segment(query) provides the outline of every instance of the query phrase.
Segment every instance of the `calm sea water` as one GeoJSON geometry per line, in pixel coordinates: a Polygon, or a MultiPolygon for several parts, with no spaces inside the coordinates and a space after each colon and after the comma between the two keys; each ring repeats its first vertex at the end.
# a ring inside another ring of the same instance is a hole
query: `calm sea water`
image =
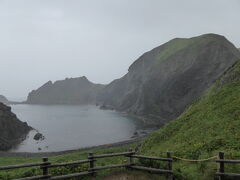
{"type": "Polygon", "coordinates": [[[128,116],[118,112],[106,110],[101,110],[94,106],[79,106],[61,105],[57,106],[39,105],[12,105],[12,110],[17,116],[21,120],[26,122],[45,136],[45,140],[41,141],[37,141],[33,140],[33,137],[36,133],[36,131],[31,131],[25,141],[10,151],[15,152],[39,152],[60,151],[80,148],[111,143],[118,142],[131,139],[136,129],[136,121],[128,116]]]}

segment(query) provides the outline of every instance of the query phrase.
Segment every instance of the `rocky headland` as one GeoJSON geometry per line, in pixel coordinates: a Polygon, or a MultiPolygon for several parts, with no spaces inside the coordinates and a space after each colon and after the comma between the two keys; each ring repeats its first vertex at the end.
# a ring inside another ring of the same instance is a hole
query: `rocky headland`
{"type": "Polygon", "coordinates": [[[24,140],[29,131],[32,129],[26,122],[22,122],[17,118],[15,114],[11,112],[11,107],[7,106],[2,103],[0,103],[0,150],[7,150],[11,148],[15,145],[24,140]]]}
{"type": "Polygon", "coordinates": [[[26,103],[31,104],[85,104],[95,104],[96,102],[96,98],[100,92],[101,92],[104,87],[104,85],[99,84],[95,84],[91,82],[84,76],[83,77],[75,78],[67,78],[64,80],[60,80],[53,83],[50,81],[46,83],[42,86],[36,90],[34,90],[30,93],[29,94],[26,103]]]}
{"type": "Polygon", "coordinates": [[[190,105],[196,100],[227,70],[236,63],[240,56],[240,53],[236,47],[224,37],[216,34],[206,34],[196,37],[187,39],[183,38],[176,38],[144,54],[131,65],[126,75],[119,79],[115,80],[106,86],[98,98],[99,103],[105,108],[115,109],[119,111],[123,111],[141,117],[146,123],[162,125],[176,118],[190,105]]]}

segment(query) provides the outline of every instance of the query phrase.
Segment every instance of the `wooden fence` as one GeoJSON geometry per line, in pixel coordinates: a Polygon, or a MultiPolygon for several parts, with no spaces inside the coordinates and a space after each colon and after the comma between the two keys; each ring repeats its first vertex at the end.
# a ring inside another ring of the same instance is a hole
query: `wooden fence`
{"type": "Polygon", "coordinates": [[[218,163],[219,163],[219,169],[217,173],[216,172],[216,176],[220,177],[219,178],[219,180],[224,180],[225,177],[232,177],[238,179],[240,179],[240,174],[234,173],[225,173],[225,163],[236,164],[236,163],[238,164],[239,163],[240,165],[240,160],[230,160],[224,159],[224,152],[219,152],[219,159],[215,161],[218,163]]]}
{"type": "MultiPolygon", "coordinates": [[[[35,180],[42,179],[55,180],[68,179],[86,176],[96,176],[97,171],[105,169],[120,168],[124,167],[128,169],[146,171],[151,173],[162,174],[166,174],[168,179],[169,180],[174,180],[173,169],[173,162],[174,156],[172,157],[171,153],[167,152],[167,157],[152,157],[148,156],[138,155],[133,151],[127,152],[95,155],[89,152],[88,159],[84,160],[80,160],[72,162],[62,163],[57,163],[53,164],[46,158],[42,158],[42,162],[25,164],[19,165],[6,166],[0,167],[0,170],[10,170],[22,168],[33,167],[40,167],[42,171],[42,175],[17,179],[15,180],[35,180]],[[66,166],[75,166],[81,164],[88,164],[88,170],[86,171],[70,174],[58,176],[52,176],[49,173],[49,168],[61,167],[66,166]],[[157,161],[163,161],[167,163],[167,169],[160,169],[142,166],[137,166],[134,162],[134,158],[141,159],[145,159],[157,161]],[[128,157],[128,162],[123,164],[117,164],[102,166],[96,166],[97,159],[106,158],[116,157],[119,156],[128,157]]],[[[219,169],[215,174],[220,180],[224,180],[225,177],[233,177],[240,180],[240,174],[234,173],[225,173],[225,163],[230,163],[234,164],[239,163],[240,165],[240,160],[230,160],[224,159],[224,153],[219,151],[219,158],[214,162],[219,163],[219,169]]],[[[189,160],[189,162],[193,162],[193,160],[189,160]]],[[[198,160],[198,162],[200,161],[202,160],[198,160]]]]}
{"type": "Polygon", "coordinates": [[[86,176],[96,176],[97,171],[105,169],[119,168],[122,167],[129,169],[145,171],[152,173],[162,174],[166,174],[169,180],[173,180],[174,179],[173,175],[172,166],[173,158],[171,157],[171,153],[167,153],[167,157],[166,158],[158,157],[153,157],[138,155],[137,156],[135,152],[132,151],[128,151],[130,152],[116,153],[108,154],[94,155],[93,153],[89,153],[88,158],[89,159],[71,162],[63,163],[57,163],[53,164],[47,159],[49,158],[44,158],[43,157],[42,162],[26,164],[0,167],[0,170],[9,170],[22,168],[33,167],[39,166],[42,170],[42,175],[39,176],[27,177],[15,180],[36,180],[40,179],[57,180],[74,178],[86,176]],[[81,172],[77,173],[58,176],[51,176],[49,173],[49,168],[59,167],[66,166],[71,166],[83,164],[87,164],[86,163],[88,164],[88,170],[86,171],[81,172]],[[141,159],[145,159],[163,161],[167,162],[168,168],[166,169],[160,169],[141,166],[137,166],[134,162],[134,158],[141,159]],[[116,164],[104,166],[96,166],[96,163],[97,159],[104,158],[116,157],[117,156],[123,156],[129,158],[128,163],[120,164],[116,164]]]}

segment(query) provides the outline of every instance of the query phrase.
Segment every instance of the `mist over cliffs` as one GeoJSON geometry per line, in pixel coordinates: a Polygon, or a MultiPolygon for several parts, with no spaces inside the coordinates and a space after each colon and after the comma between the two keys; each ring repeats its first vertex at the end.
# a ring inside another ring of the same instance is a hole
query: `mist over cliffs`
{"type": "Polygon", "coordinates": [[[84,77],[74,78],[67,78],[64,80],[60,80],[53,83],[50,81],[45,84],[36,90],[34,90],[30,93],[29,94],[26,103],[33,104],[95,104],[96,102],[96,98],[102,89],[103,89],[104,85],[99,84],[95,84],[91,82],[85,77],[83,76],[84,77]]]}
{"type": "Polygon", "coordinates": [[[145,53],[130,66],[127,74],[121,78],[113,81],[109,84],[105,86],[91,83],[85,77],[62,80],[54,83],[50,81],[38,89],[30,93],[26,103],[37,104],[100,104],[105,108],[109,108],[143,117],[146,123],[162,125],[178,117],[185,109],[197,99],[227,70],[240,58],[240,52],[235,46],[224,37],[216,34],[206,34],[188,39],[184,38],[176,38],[150,51],[145,53]]]}
{"type": "Polygon", "coordinates": [[[15,114],[11,112],[11,107],[9,107],[5,105],[2,103],[0,103],[0,150],[7,150],[11,148],[13,146],[18,143],[25,138],[25,137],[31,129],[31,127],[29,127],[27,123],[22,122],[17,118],[15,114]]]}

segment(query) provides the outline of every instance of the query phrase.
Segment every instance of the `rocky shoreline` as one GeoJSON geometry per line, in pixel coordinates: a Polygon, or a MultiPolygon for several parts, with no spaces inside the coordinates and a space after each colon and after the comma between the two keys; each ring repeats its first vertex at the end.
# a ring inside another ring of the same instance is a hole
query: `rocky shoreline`
{"type": "Polygon", "coordinates": [[[27,158],[34,157],[48,157],[62,155],[70,153],[72,153],[86,151],[101,149],[106,148],[110,148],[119,147],[132,144],[135,143],[139,143],[145,139],[147,135],[146,136],[138,137],[139,138],[134,138],[130,140],[123,141],[114,143],[106,144],[95,146],[88,147],[71,150],[62,151],[56,152],[39,152],[35,153],[27,152],[14,152],[0,151],[0,157],[23,157],[27,158]]]}
{"type": "Polygon", "coordinates": [[[7,106],[2,103],[0,103],[0,150],[6,150],[10,149],[15,145],[24,140],[26,136],[32,128],[25,122],[20,121],[14,113],[12,113],[11,108],[12,107],[7,106]]]}
{"type": "MultiPolygon", "coordinates": [[[[106,148],[120,147],[126,145],[132,144],[134,143],[138,143],[145,139],[149,134],[156,130],[156,127],[151,127],[151,128],[141,126],[143,127],[138,127],[129,140],[120,141],[120,142],[106,144],[100,145],[92,146],[76,149],[67,150],[61,151],[43,152],[41,152],[41,150],[38,151],[40,152],[18,152],[4,151],[0,151],[0,157],[41,157],[48,156],[46,157],[61,155],[70,153],[86,151],[99,149],[106,148]]],[[[38,133],[38,131],[36,131],[36,136],[38,133]]],[[[39,149],[42,149],[41,146],[39,149]]]]}

